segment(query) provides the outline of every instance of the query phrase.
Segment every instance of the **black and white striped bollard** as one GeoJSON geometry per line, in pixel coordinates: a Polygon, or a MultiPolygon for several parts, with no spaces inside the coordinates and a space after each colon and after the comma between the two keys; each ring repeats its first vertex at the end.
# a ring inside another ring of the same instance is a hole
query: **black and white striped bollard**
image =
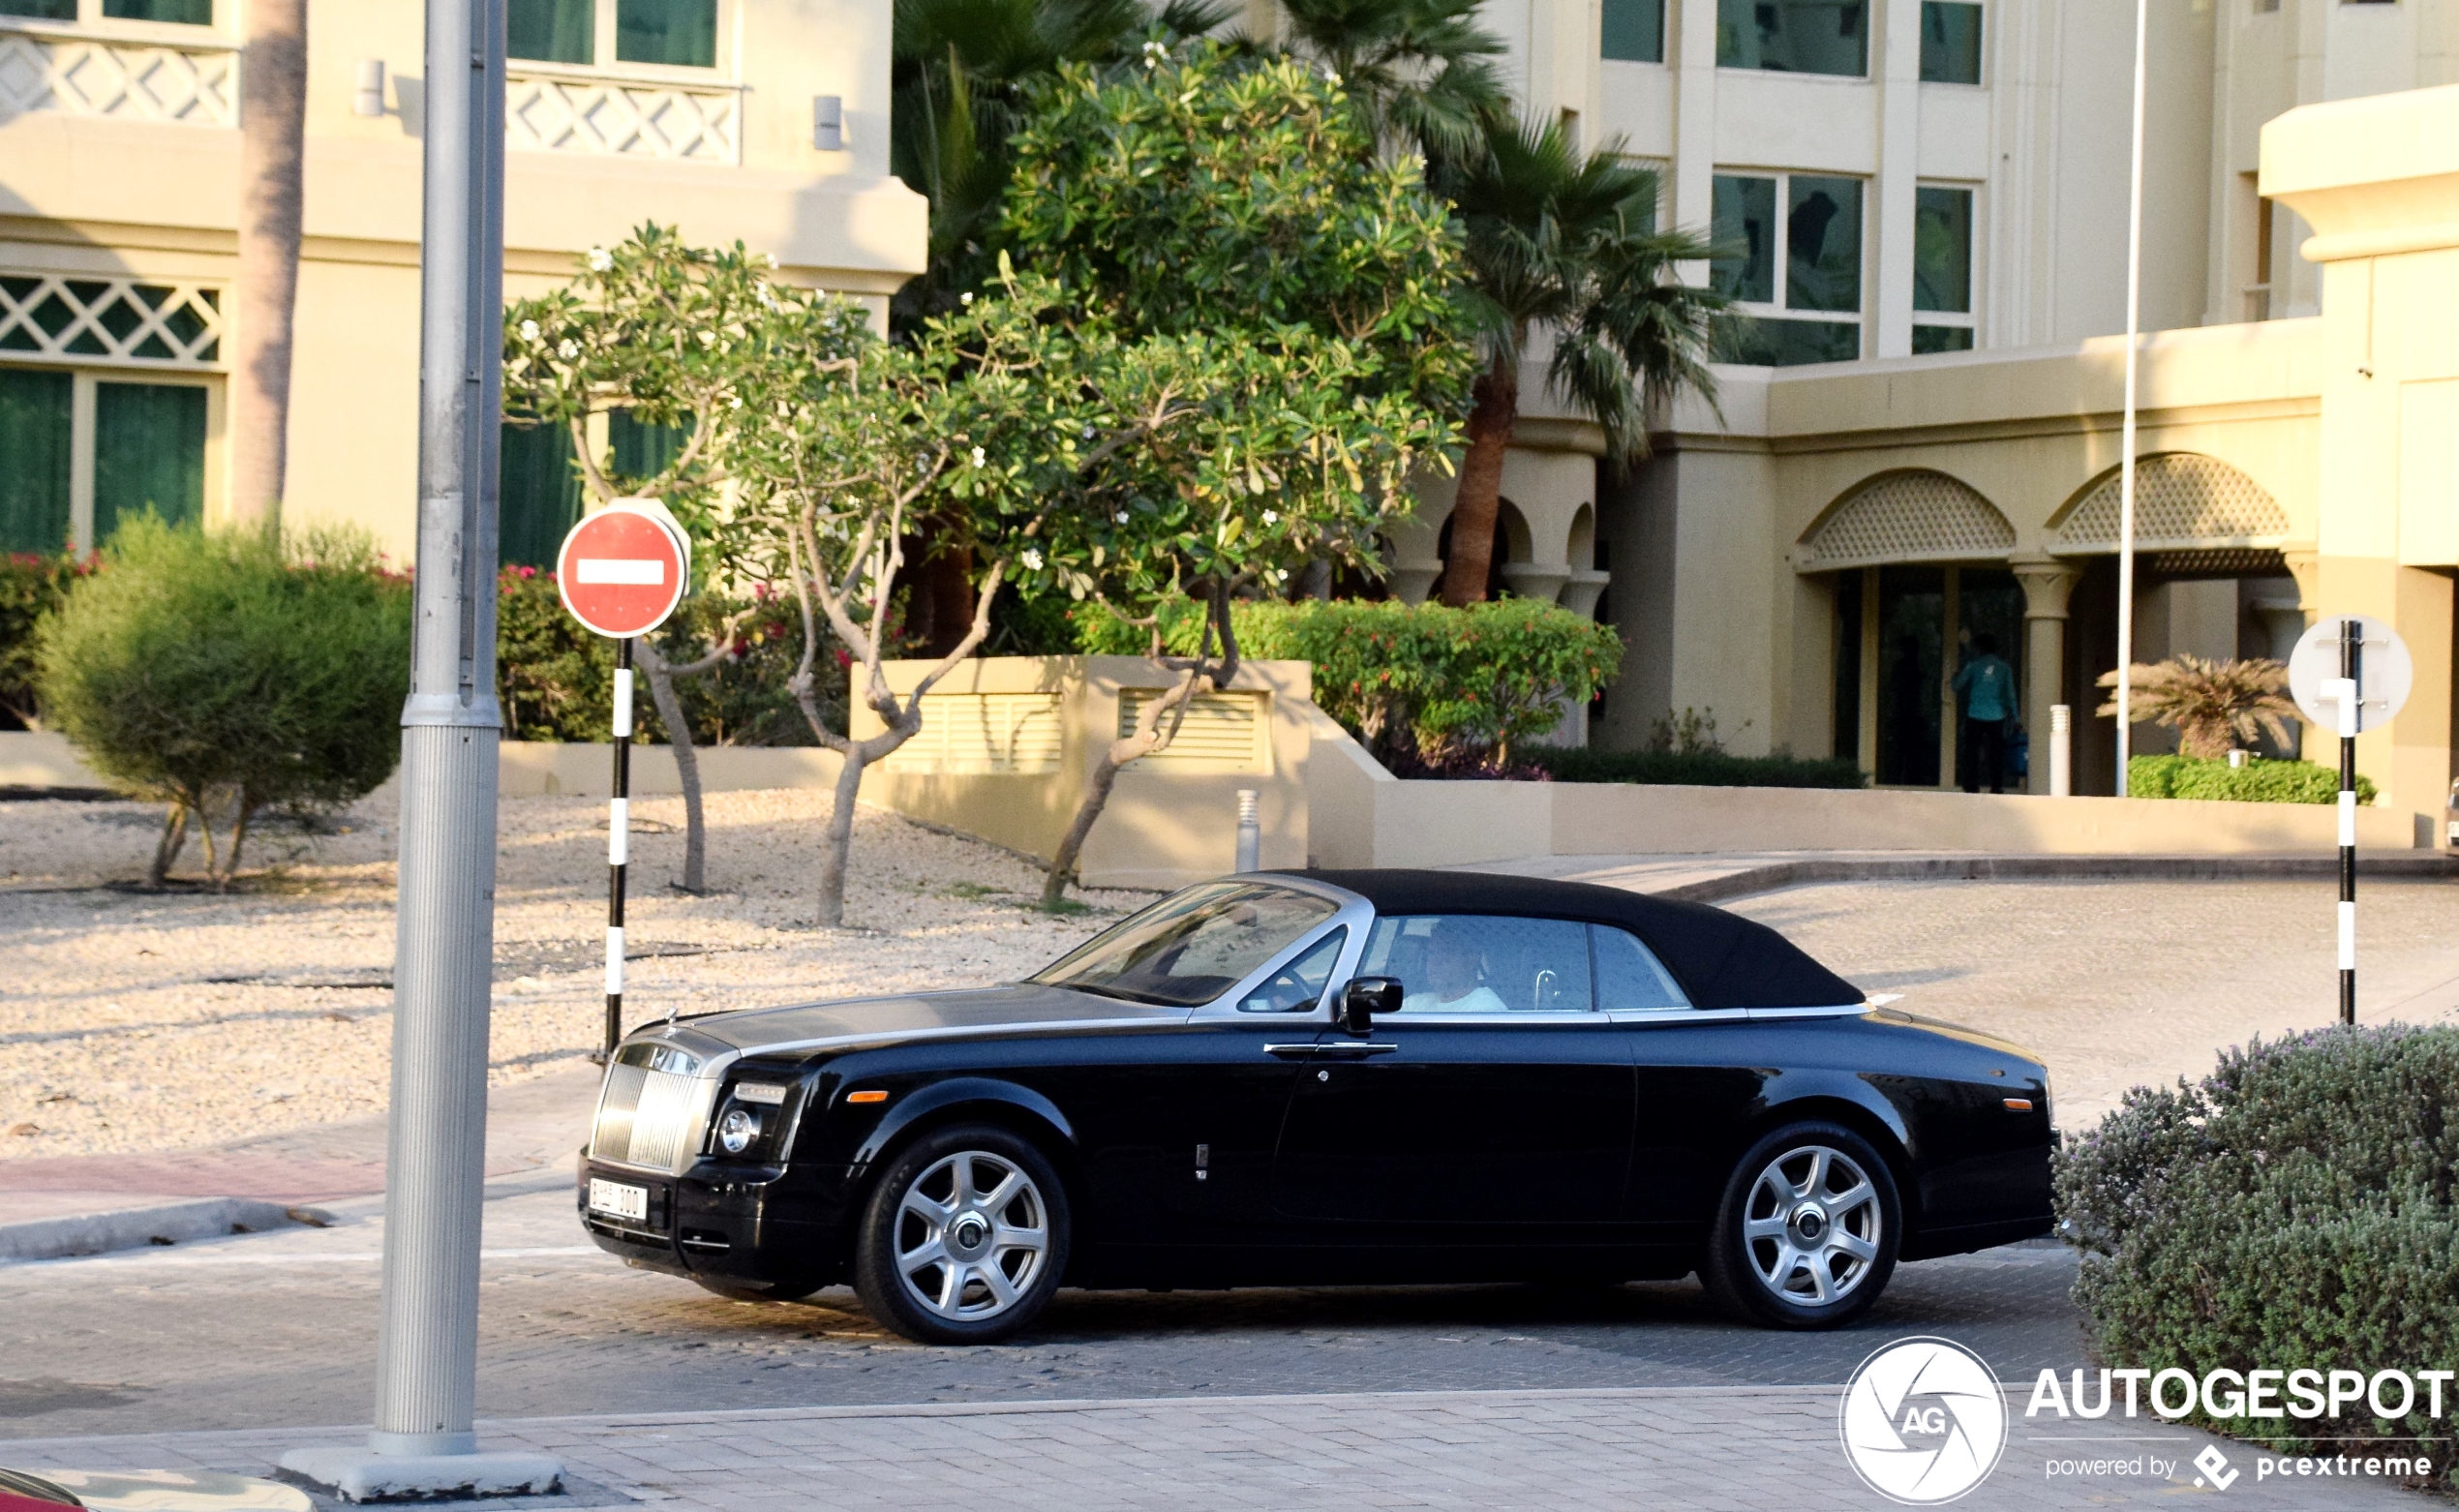
{"type": "Polygon", "coordinates": [[[622,1003],[623,987],[625,881],[628,856],[628,782],[630,746],[633,727],[633,638],[619,639],[613,703],[612,776],[609,820],[609,898],[605,964],[606,1013],[602,1060],[611,1061],[622,1037],[622,1003]]]}

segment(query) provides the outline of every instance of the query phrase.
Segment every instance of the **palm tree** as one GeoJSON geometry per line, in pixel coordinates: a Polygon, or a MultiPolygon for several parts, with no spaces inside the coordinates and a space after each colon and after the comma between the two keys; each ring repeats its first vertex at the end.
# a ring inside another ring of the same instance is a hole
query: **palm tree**
{"type": "Polygon", "coordinates": [[[1286,50],[1327,68],[1366,115],[1369,132],[1387,152],[1412,144],[1431,162],[1467,159],[1476,153],[1486,125],[1508,117],[1508,96],[1492,61],[1503,53],[1503,44],[1475,22],[1479,0],[1283,0],[1286,50]]]}
{"type": "Polygon", "coordinates": [[[285,488],[293,325],[303,214],[303,140],[307,58],[307,0],[248,0],[241,85],[242,178],[237,242],[237,280],[231,377],[232,506],[235,515],[275,525],[285,488]]]}
{"type": "MultiPolygon", "coordinates": [[[[2178,729],[2182,756],[2221,760],[2239,740],[2251,742],[2259,731],[2269,733],[2279,746],[2292,748],[2291,720],[2299,717],[2293,701],[2285,693],[2289,675],[2283,663],[2263,658],[2207,660],[2188,653],[2155,664],[2135,664],[2131,670],[2131,716],[2178,729]]],[[[2118,676],[2113,670],[2098,679],[2099,687],[2114,688],[2118,676]]],[[[2117,717],[2114,701],[2098,709],[2101,717],[2117,717]]]]}
{"type": "Polygon", "coordinates": [[[1624,467],[1648,452],[1648,411],[1686,386],[1715,401],[1715,382],[1707,365],[1713,318],[1728,302],[1714,290],[1675,280],[1672,264],[1708,257],[1711,246],[1695,233],[1655,230],[1656,177],[1621,158],[1619,139],[1583,154],[1559,124],[1503,123],[1486,132],[1482,152],[1438,178],[1462,212],[1473,307],[1488,366],[1475,382],[1453,514],[1442,602],[1455,607],[1485,598],[1503,462],[1521,404],[1523,352],[1540,325],[1553,337],[1544,381],[1603,428],[1608,460],[1624,467]]]}

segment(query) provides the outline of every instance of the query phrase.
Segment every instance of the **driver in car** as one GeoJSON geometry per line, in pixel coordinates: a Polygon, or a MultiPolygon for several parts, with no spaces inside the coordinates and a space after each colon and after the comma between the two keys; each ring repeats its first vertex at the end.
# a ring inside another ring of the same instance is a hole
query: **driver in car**
{"type": "Polygon", "coordinates": [[[1502,1013],[1507,1007],[1497,993],[1483,983],[1486,964],[1482,948],[1456,921],[1446,920],[1437,924],[1428,940],[1425,958],[1426,987],[1404,996],[1403,1012],[1437,1011],[1502,1013]]]}

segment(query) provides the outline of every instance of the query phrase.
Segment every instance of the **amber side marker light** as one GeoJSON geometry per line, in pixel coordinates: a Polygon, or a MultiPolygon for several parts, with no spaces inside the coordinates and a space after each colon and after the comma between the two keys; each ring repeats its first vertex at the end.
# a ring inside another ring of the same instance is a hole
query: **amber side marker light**
{"type": "Polygon", "coordinates": [[[878,1104],[887,1101],[889,1094],[884,1090],[864,1090],[848,1093],[846,1100],[848,1104],[878,1104]]]}
{"type": "Polygon", "coordinates": [[[2033,1109],[2034,1104],[2029,1098],[2003,1098],[2003,1104],[2007,1110],[2017,1112],[2027,1112],[2033,1109]]]}

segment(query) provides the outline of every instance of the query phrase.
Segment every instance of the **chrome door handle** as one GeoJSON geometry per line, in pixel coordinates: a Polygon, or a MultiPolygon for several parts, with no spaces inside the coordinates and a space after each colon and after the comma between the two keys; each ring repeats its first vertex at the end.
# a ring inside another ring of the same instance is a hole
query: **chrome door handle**
{"type": "Polygon", "coordinates": [[[1268,1043],[1263,1048],[1267,1055],[1286,1060],[1363,1060],[1374,1056],[1395,1052],[1400,1046],[1390,1043],[1350,1042],[1346,1043],[1268,1043]]]}

